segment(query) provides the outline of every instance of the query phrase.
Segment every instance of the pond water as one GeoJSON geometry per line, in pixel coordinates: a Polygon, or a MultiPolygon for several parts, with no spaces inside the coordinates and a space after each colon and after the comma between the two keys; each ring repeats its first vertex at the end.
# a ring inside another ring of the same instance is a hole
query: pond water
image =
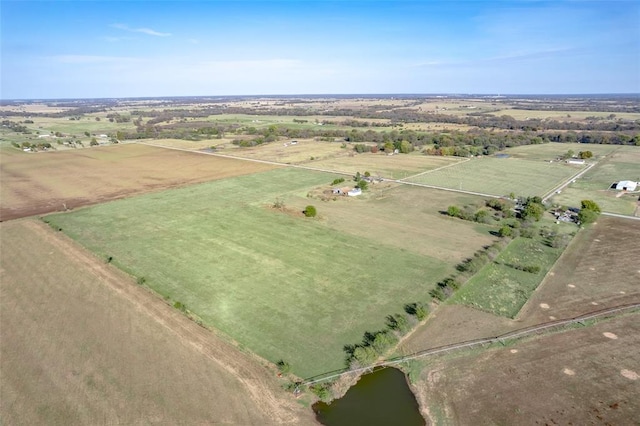
{"type": "Polygon", "coordinates": [[[327,426],[338,426],[347,425],[352,426],[363,425],[372,426],[381,425],[425,426],[425,421],[419,412],[419,407],[415,397],[408,386],[406,378],[403,372],[394,368],[384,368],[362,376],[358,382],[341,398],[329,404],[320,401],[312,406],[318,421],[327,426]]]}

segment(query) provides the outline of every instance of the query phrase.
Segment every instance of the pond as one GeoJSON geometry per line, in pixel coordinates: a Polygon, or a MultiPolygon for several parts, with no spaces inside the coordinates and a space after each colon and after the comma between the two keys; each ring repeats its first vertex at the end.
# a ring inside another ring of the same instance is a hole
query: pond
{"type": "Polygon", "coordinates": [[[330,404],[318,401],[313,407],[317,420],[326,426],[357,425],[365,425],[369,426],[384,425],[425,426],[425,421],[419,411],[419,407],[415,397],[408,385],[407,380],[403,372],[394,368],[384,368],[362,376],[356,385],[350,388],[342,398],[335,400],[330,404]]]}

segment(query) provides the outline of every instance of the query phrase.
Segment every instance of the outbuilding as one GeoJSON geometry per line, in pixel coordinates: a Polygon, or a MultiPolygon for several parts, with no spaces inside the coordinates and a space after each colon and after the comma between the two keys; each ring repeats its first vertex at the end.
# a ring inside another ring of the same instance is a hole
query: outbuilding
{"type": "Polygon", "coordinates": [[[614,189],[624,191],[636,191],[638,184],[637,182],[631,181],[621,181],[614,184],[614,189]]]}

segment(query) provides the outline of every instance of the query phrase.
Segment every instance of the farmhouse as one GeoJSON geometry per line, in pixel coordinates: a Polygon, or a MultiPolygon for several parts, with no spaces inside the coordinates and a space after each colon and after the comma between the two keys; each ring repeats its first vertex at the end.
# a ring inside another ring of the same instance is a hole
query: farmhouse
{"type": "Polygon", "coordinates": [[[627,181],[621,181],[613,183],[611,187],[612,189],[624,191],[636,191],[638,184],[638,182],[625,180],[627,181]]]}
{"type": "Polygon", "coordinates": [[[358,196],[362,194],[362,190],[359,188],[353,188],[352,190],[348,191],[347,195],[350,196],[358,196]]]}

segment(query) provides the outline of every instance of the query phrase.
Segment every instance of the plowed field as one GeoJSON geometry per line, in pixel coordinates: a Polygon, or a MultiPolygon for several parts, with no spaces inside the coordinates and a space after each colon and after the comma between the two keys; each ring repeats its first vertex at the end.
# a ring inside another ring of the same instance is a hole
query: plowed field
{"type": "Polygon", "coordinates": [[[270,165],[135,144],[50,152],[29,153],[4,151],[0,159],[0,221],[75,208],[137,194],[257,172],[275,168],[270,165]]]}

